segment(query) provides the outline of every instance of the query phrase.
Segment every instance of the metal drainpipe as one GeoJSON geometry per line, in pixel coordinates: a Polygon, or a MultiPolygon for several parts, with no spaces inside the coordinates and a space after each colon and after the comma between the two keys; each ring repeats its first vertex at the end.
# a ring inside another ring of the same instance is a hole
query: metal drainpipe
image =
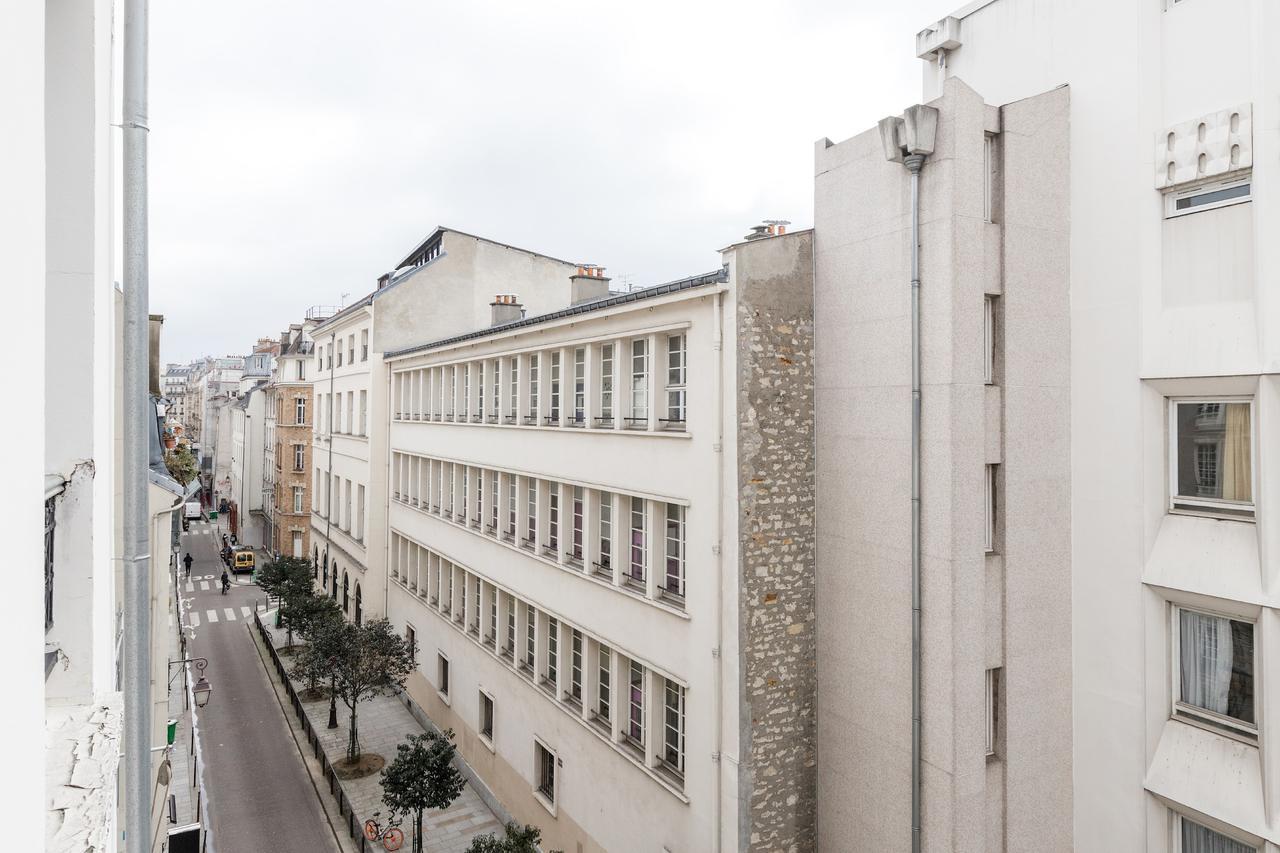
{"type": "Polygon", "coordinates": [[[715,390],[716,410],[716,495],[714,551],[717,581],[717,593],[714,601],[716,642],[712,651],[714,660],[714,752],[713,757],[715,776],[713,803],[713,853],[719,853],[722,847],[721,806],[724,767],[723,750],[723,621],[724,573],[723,567],[724,457],[724,387],[723,372],[724,366],[723,341],[724,291],[715,294],[715,314],[713,348],[716,354],[715,390]]]}
{"type": "MultiPolygon", "coordinates": [[[[331,543],[332,507],[334,487],[334,478],[332,466],[333,460],[333,435],[334,381],[334,364],[332,358],[332,348],[336,348],[336,332],[331,332],[331,351],[327,357],[329,358],[330,388],[329,405],[327,413],[328,467],[329,480],[326,487],[326,541],[325,558],[330,564],[330,570],[334,569],[330,558],[332,552],[331,543]]],[[[336,572],[332,575],[334,585],[331,589],[336,588],[336,572]]]]}
{"type": "Polygon", "coordinates": [[[904,162],[910,174],[911,198],[911,295],[912,393],[911,460],[912,527],[911,531],[912,665],[912,775],[911,783],[912,853],[920,853],[922,846],[921,809],[922,803],[922,691],[921,683],[922,653],[921,562],[921,450],[921,362],[919,294],[920,288],[919,257],[919,187],[920,175],[925,159],[925,155],[913,154],[905,157],[904,162]]]}
{"type": "Polygon", "coordinates": [[[147,176],[147,84],[148,0],[125,0],[122,133],[123,143],[122,229],[123,233],[123,456],[122,556],[124,565],[123,618],[123,668],[125,767],[125,841],[127,853],[148,853],[151,846],[152,779],[150,745],[151,732],[150,575],[148,488],[150,418],[154,418],[154,409],[149,413],[149,338],[147,176]]]}

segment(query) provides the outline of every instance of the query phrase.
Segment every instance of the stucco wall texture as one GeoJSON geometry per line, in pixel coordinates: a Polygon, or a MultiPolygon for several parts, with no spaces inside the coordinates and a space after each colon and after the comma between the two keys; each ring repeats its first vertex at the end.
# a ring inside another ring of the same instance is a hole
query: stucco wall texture
{"type": "Polygon", "coordinates": [[[815,709],[816,693],[815,644],[813,380],[813,232],[747,242],[736,249],[738,470],[740,716],[739,849],[754,851],[810,851],[815,849],[816,777],[815,709]]]}

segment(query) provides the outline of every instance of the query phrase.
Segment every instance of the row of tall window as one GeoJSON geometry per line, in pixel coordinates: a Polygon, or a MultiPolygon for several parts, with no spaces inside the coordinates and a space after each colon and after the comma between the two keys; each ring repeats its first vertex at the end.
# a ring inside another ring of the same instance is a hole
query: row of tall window
{"type": "Polygon", "coordinates": [[[317,467],[314,474],[312,511],[358,541],[363,542],[365,531],[366,498],[365,486],[334,475],[317,467]]]}
{"type": "Polygon", "coordinates": [[[395,420],[505,425],[634,430],[684,430],[687,417],[687,336],[683,332],[655,334],[402,371],[395,373],[392,407],[395,420]]]}
{"type": "MultiPolygon", "coordinates": [[[[510,592],[393,530],[391,536],[391,578],[427,604],[427,608],[506,664],[532,686],[542,691],[565,711],[582,719],[595,733],[622,747],[622,751],[643,766],[659,771],[669,781],[682,785],[685,763],[685,687],[597,637],[519,598],[510,592]]],[[[447,682],[438,680],[437,689],[447,695],[447,682]]],[[[439,669],[441,680],[448,669],[439,669]]]]}
{"type": "MultiPolygon", "coordinates": [[[[344,339],[339,339],[335,342],[316,346],[316,364],[317,370],[328,370],[343,366],[345,357],[345,361],[348,365],[356,363],[356,335],[353,333],[344,339]]],[[[369,352],[369,330],[360,330],[359,361],[367,361],[369,352]]]]}
{"type": "Polygon", "coordinates": [[[343,614],[350,616],[357,625],[362,624],[363,612],[361,583],[357,579],[354,584],[354,602],[352,596],[352,584],[349,572],[345,569],[340,569],[338,559],[330,560],[326,553],[322,556],[318,546],[316,546],[313,557],[313,575],[320,583],[321,590],[340,603],[343,614]],[[342,580],[341,585],[341,597],[339,600],[339,575],[340,571],[342,580]]]}
{"type": "MultiPolygon", "coordinates": [[[[317,412],[319,416],[316,426],[317,433],[322,434],[328,433],[331,428],[334,433],[368,436],[368,390],[361,390],[357,393],[353,391],[317,394],[317,412]]],[[[300,397],[298,402],[305,403],[300,397]]]]}
{"type": "Polygon", "coordinates": [[[393,499],[555,563],[563,567],[682,609],[686,592],[686,506],[407,453],[393,452],[391,486],[393,499]]]}

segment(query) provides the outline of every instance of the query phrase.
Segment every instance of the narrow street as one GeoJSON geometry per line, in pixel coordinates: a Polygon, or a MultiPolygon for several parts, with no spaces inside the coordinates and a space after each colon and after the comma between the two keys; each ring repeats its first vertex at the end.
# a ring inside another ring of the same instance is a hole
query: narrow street
{"type": "Polygon", "coordinates": [[[210,849],[222,853],[247,853],[270,850],[274,853],[335,853],[339,851],[251,637],[253,611],[263,596],[246,573],[235,580],[227,595],[221,595],[219,581],[223,567],[217,552],[221,542],[215,525],[194,521],[183,538],[182,553],[190,552],[194,560],[190,581],[183,581],[183,596],[189,601],[188,612],[194,638],[189,644],[190,655],[209,659],[206,675],[214,688],[209,703],[200,713],[200,730],[205,759],[212,841],[210,849]]]}

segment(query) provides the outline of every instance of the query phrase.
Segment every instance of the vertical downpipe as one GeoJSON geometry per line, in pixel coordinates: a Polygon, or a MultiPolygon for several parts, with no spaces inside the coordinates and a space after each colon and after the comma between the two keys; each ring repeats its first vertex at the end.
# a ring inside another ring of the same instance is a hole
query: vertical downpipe
{"type": "MultiPolygon", "coordinates": [[[[717,583],[714,607],[716,642],[713,652],[714,664],[713,738],[714,750],[713,757],[715,780],[712,804],[713,853],[719,853],[722,847],[722,834],[723,742],[723,647],[724,547],[723,542],[724,520],[724,399],[727,384],[724,380],[724,291],[714,295],[713,349],[716,355],[714,398],[716,402],[715,454],[716,458],[716,493],[714,549],[717,583]]],[[[729,386],[736,395],[736,382],[729,386]]]]}
{"type": "Polygon", "coordinates": [[[122,542],[124,570],[123,633],[123,668],[125,764],[125,842],[127,853],[147,853],[151,845],[151,770],[150,539],[147,503],[150,429],[149,364],[148,233],[147,210],[147,92],[148,0],[126,0],[123,51],[123,185],[122,189],[123,273],[123,473],[122,542]]]}
{"type": "Polygon", "coordinates": [[[920,320],[919,223],[920,219],[919,196],[920,173],[925,159],[923,155],[913,154],[905,157],[905,164],[910,173],[911,201],[911,343],[912,347],[911,448],[911,483],[912,517],[911,540],[912,656],[912,775],[911,783],[912,853],[920,853],[922,846],[921,808],[922,804],[922,695],[921,679],[922,657],[921,553],[921,371],[920,320]]]}

